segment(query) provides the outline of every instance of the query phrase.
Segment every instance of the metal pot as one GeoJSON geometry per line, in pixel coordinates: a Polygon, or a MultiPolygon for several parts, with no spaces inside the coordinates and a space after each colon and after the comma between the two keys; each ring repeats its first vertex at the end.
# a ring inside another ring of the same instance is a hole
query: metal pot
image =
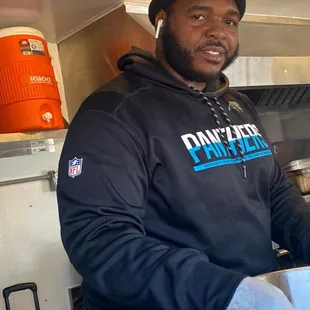
{"type": "Polygon", "coordinates": [[[283,169],[287,175],[288,176],[303,195],[310,194],[310,158],[305,159],[293,161],[291,162],[287,165],[283,167],[283,169]]]}
{"type": "Polygon", "coordinates": [[[301,267],[303,268],[298,268],[283,270],[257,276],[256,278],[258,278],[264,281],[268,282],[281,289],[291,302],[294,306],[296,310],[310,310],[310,267],[301,267]]]}

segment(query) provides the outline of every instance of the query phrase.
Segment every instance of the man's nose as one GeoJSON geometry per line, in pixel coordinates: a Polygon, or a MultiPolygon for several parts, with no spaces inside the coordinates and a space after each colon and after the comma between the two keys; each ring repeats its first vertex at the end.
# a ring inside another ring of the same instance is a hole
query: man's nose
{"type": "Polygon", "coordinates": [[[218,18],[213,18],[208,24],[205,29],[205,36],[208,38],[212,37],[215,39],[220,40],[224,40],[226,37],[226,29],[225,24],[222,19],[218,18]]]}

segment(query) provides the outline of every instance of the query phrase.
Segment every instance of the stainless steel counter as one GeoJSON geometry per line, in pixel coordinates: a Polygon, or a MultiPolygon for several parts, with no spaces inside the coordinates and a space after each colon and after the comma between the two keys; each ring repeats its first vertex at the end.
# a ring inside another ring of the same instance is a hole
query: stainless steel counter
{"type": "Polygon", "coordinates": [[[310,310],[310,267],[301,267],[303,268],[298,268],[279,271],[258,276],[256,277],[279,287],[293,304],[296,310],[310,310]]]}

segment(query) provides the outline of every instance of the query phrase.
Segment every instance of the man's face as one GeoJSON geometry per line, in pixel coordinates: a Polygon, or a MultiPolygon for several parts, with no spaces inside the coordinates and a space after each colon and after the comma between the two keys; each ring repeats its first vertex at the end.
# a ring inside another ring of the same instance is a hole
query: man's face
{"type": "Polygon", "coordinates": [[[240,20],[240,16],[238,8],[234,0],[178,0],[169,8],[162,35],[162,46],[164,55],[169,65],[184,78],[190,81],[199,82],[207,82],[216,79],[221,71],[225,69],[237,58],[239,49],[238,38],[238,25],[240,20]]]}

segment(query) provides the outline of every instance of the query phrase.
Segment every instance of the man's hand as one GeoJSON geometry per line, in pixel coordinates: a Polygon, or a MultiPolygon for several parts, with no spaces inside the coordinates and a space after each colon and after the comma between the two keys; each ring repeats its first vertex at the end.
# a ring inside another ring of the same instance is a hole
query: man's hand
{"type": "Polygon", "coordinates": [[[245,310],[249,309],[254,310],[294,310],[294,308],[282,291],[276,287],[268,283],[258,279],[254,278],[247,277],[241,282],[234,295],[227,309],[228,310],[245,310]]]}

